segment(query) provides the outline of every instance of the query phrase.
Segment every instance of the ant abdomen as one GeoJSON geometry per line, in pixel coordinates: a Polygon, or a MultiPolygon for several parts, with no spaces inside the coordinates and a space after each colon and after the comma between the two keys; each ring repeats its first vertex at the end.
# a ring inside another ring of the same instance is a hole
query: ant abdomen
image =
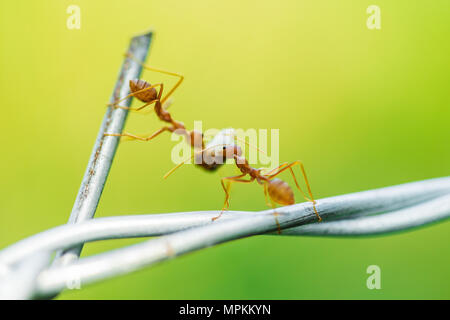
{"type": "MultiPolygon", "coordinates": [[[[143,102],[150,102],[156,99],[158,95],[157,91],[154,87],[150,89],[136,94],[134,96],[143,102]]],[[[139,79],[129,80],[130,91],[133,93],[147,88],[151,86],[151,84],[144,80],[139,79]]]]}
{"type": "Polygon", "coordinates": [[[268,184],[268,188],[267,188],[270,198],[275,202],[282,205],[291,205],[295,203],[294,195],[292,190],[290,186],[285,182],[279,179],[274,179],[267,182],[268,184]]]}

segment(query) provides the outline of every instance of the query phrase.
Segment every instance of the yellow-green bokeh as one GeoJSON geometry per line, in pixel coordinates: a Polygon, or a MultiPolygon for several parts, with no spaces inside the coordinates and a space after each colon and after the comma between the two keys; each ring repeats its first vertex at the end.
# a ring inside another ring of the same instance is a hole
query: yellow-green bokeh
{"type": "MultiPolygon", "coordinates": [[[[450,171],[450,111],[449,107],[450,5],[449,1],[256,1],[166,0],[154,1],[22,0],[0,2],[0,84],[1,100],[0,247],[67,221],[74,200],[130,37],[151,27],[155,32],[148,61],[151,65],[183,73],[187,78],[175,95],[176,100],[170,112],[191,128],[194,120],[203,120],[204,128],[280,128],[280,161],[304,160],[317,198],[448,175],[450,171]],[[381,6],[382,30],[368,30],[366,8],[372,4],[381,6]],[[68,30],[66,9],[71,3],[81,7],[81,30],[68,30]]],[[[125,298],[130,299],[214,299],[387,298],[450,298],[449,249],[450,223],[443,223],[425,229],[384,237],[358,239],[258,237],[237,241],[200,251],[130,275],[62,294],[65,299],[125,298]],[[382,290],[366,289],[366,267],[373,264],[380,265],[382,272],[382,290]]],[[[150,143],[124,143],[120,145],[96,216],[218,209],[224,200],[218,177],[236,172],[232,167],[223,168],[218,174],[208,174],[189,165],[164,182],[161,176],[174,165],[169,158],[173,142],[165,135],[150,143]]],[[[266,208],[261,187],[255,185],[235,185],[232,195],[231,209],[258,210],[266,208]]],[[[162,124],[153,116],[131,115],[126,125],[128,131],[140,133],[156,130],[162,124]]],[[[141,241],[142,239],[87,244],[83,256],[141,241]]],[[[142,76],[151,82],[172,80],[147,72],[142,76]]]]}

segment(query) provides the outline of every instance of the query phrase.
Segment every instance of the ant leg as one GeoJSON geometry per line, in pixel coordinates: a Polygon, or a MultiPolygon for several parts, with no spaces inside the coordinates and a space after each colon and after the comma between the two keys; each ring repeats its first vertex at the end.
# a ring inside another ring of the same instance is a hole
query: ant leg
{"type": "Polygon", "coordinates": [[[231,186],[231,182],[237,179],[241,178],[245,176],[245,174],[242,174],[237,176],[231,177],[226,177],[221,179],[221,184],[225,192],[226,197],[225,198],[224,204],[220,213],[219,216],[212,218],[213,221],[219,218],[225,210],[228,210],[229,206],[229,200],[230,196],[229,191],[231,186]],[[225,185],[225,180],[229,180],[226,186],[225,185]]]}
{"type": "Polygon", "coordinates": [[[314,211],[317,217],[319,222],[323,220],[322,219],[318,213],[315,205],[316,203],[313,196],[307,176],[303,165],[301,161],[297,160],[290,164],[286,165],[282,165],[279,167],[283,167],[283,168],[279,170],[279,171],[268,176],[269,179],[271,179],[288,169],[289,169],[294,179],[295,183],[297,187],[301,192],[304,198],[308,201],[312,202],[314,211]],[[297,164],[300,166],[300,167],[310,198],[307,197],[301,188],[292,169],[292,167],[297,164]]]}
{"type": "Polygon", "coordinates": [[[274,211],[273,213],[277,227],[277,230],[278,234],[281,234],[281,226],[277,218],[278,214],[276,211],[276,206],[275,204],[270,197],[268,193],[268,185],[266,182],[264,185],[264,193],[266,202],[266,206],[267,205],[273,209],[274,211]]]}
{"type": "Polygon", "coordinates": [[[228,181],[227,185],[225,187],[224,179],[221,179],[221,183],[226,195],[225,198],[224,204],[221,211],[221,215],[223,211],[228,210],[229,206],[230,190],[231,185],[231,181],[228,181]]]}
{"type": "Polygon", "coordinates": [[[138,112],[141,110],[152,104],[153,104],[159,100],[156,99],[149,102],[138,108],[134,108],[122,106],[114,105],[109,105],[107,106],[112,106],[113,108],[118,109],[128,110],[131,112],[135,112],[141,114],[149,114],[151,111],[143,113],[144,112],[138,112]]]}
{"type": "MultiPolygon", "coordinates": [[[[148,109],[150,110],[143,112],[139,112],[143,109],[157,102],[159,100],[157,99],[156,99],[149,102],[138,108],[134,108],[122,106],[121,106],[110,104],[106,106],[111,106],[115,108],[116,110],[117,108],[120,109],[129,110],[130,112],[134,112],[142,115],[146,115],[152,113],[153,109],[148,109]]],[[[169,99],[169,100],[165,102],[162,108],[165,110],[167,110],[171,105],[173,103],[173,99],[169,99]]]]}
{"type": "Polygon", "coordinates": [[[140,64],[143,68],[150,71],[157,72],[177,77],[179,78],[177,82],[161,101],[163,103],[168,99],[179,86],[182,82],[184,80],[184,76],[180,74],[175,73],[159,69],[154,68],[149,66],[135,58],[131,53],[127,52],[126,56],[132,59],[136,62],[140,64]]]}
{"type": "MultiPolygon", "coordinates": [[[[283,164],[273,170],[269,173],[264,175],[266,176],[270,179],[271,179],[280,174],[286,170],[289,169],[292,175],[293,175],[294,181],[297,187],[301,192],[306,201],[311,201],[311,199],[307,197],[303,190],[301,188],[291,168],[293,165],[298,164],[295,162],[290,164],[286,163],[283,164]],[[273,172],[277,170],[279,171],[275,172],[273,172]]],[[[309,190],[310,191],[309,185],[307,180],[306,175],[304,175],[305,179],[305,182],[309,190]]],[[[308,193],[312,196],[311,192],[308,193]]]]}
{"type": "Polygon", "coordinates": [[[212,221],[214,221],[221,217],[221,216],[225,210],[228,210],[229,206],[230,192],[229,192],[231,185],[232,182],[238,182],[247,183],[251,182],[255,179],[253,178],[252,178],[248,180],[240,179],[246,175],[247,174],[241,174],[241,175],[230,177],[225,177],[221,179],[221,184],[225,192],[226,197],[225,198],[224,204],[220,214],[217,216],[212,218],[212,221]],[[225,185],[225,181],[228,181],[227,185],[225,185]]]}
{"type": "Polygon", "coordinates": [[[135,140],[135,139],[143,141],[147,141],[151,140],[160,134],[165,131],[171,131],[171,128],[167,127],[164,127],[147,137],[143,137],[129,133],[126,132],[122,134],[110,133],[105,133],[104,136],[110,136],[127,137],[131,139],[131,140],[135,140]]]}
{"type": "Polygon", "coordinates": [[[264,174],[265,176],[269,176],[271,175],[278,170],[279,170],[289,164],[287,163],[289,162],[286,162],[282,164],[268,172],[269,173],[264,174]]]}

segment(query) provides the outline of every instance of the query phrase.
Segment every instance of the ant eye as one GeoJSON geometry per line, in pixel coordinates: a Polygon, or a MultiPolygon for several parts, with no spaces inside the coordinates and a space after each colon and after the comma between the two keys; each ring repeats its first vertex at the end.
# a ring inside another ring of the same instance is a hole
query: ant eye
{"type": "Polygon", "coordinates": [[[227,147],[223,146],[223,150],[227,149],[225,148],[227,147]]]}

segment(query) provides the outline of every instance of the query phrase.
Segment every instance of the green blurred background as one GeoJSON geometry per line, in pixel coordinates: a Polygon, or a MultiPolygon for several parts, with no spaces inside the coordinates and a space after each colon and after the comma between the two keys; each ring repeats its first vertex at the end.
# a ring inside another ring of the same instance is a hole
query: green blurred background
{"type": "MultiPolygon", "coordinates": [[[[300,160],[305,163],[315,196],[319,198],[447,175],[450,171],[450,111],[449,107],[450,1],[233,1],[152,1],[22,0],[0,2],[0,59],[1,121],[0,247],[4,247],[27,236],[67,222],[78,189],[130,37],[151,27],[156,31],[147,62],[153,66],[183,73],[187,78],[176,94],[171,113],[191,128],[194,120],[204,120],[204,128],[280,128],[280,161],[300,160]],[[366,8],[372,3],[381,7],[382,30],[368,30],[366,8]],[[81,30],[70,30],[66,28],[67,8],[71,3],[81,7],[81,30]]],[[[229,243],[190,254],[136,273],[61,294],[60,299],[221,299],[386,298],[450,298],[450,223],[442,223],[428,228],[386,237],[351,239],[261,236],[229,243]],[[373,264],[381,266],[382,290],[367,290],[366,267],[373,264]]],[[[161,176],[174,165],[169,158],[173,143],[167,134],[150,143],[129,142],[120,145],[96,216],[220,209],[224,197],[219,178],[237,172],[231,165],[216,174],[208,174],[189,165],[166,181],[161,176]]],[[[255,185],[234,185],[230,209],[261,210],[266,208],[261,188],[255,185]]],[[[126,125],[128,131],[141,133],[155,131],[162,124],[153,116],[130,115],[126,125]]],[[[94,243],[86,245],[83,256],[142,241],[138,239],[94,243]]],[[[142,77],[152,82],[174,83],[172,79],[145,71],[142,77]]]]}

